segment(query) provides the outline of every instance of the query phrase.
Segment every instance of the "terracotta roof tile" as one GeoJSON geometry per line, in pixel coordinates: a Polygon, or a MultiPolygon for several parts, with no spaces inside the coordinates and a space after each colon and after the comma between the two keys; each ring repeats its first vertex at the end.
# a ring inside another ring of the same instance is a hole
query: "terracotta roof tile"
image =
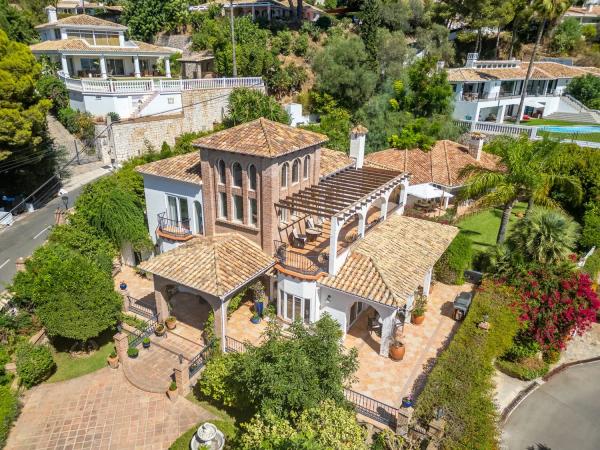
{"type": "Polygon", "coordinates": [[[458,233],[458,228],[437,223],[404,216],[394,215],[379,225],[369,233],[354,247],[336,276],[327,276],[320,281],[321,284],[390,306],[401,307],[423,282],[428,271],[440,257],[458,233]]]}
{"type": "Polygon", "coordinates": [[[170,251],[163,253],[140,264],[140,269],[202,292],[222,298],[236,290],[274,265],[274,260],[262,251],[259,246],[247,238],[236,233],[228,233],[207,237],[197,237],[170,251]]]}
{"type": "Polygon", "coordinates": [[[579,7],[574,6],[569,8],[563,17],[583,17],[581,16],[590,17],[596,17],[600,16],[600,5],[593,5],[590,11],[587,6],[579,7]]]}
{"type": "Polygon", "coordinates": [[[136,54],[137,53],[147,53],[170,54],[177,52],[172,49],[158,46],[139,41],[128,41],[135,44],[135,46],[127,46],[123,47],[115,46],[99,46],[97,47],[89,45],[85,40],[76,38],[71,38],[62,40],[49,40],[28,46],[33,53],[42,53],[52,51],[84,51],[87,53],[107,53],[107,52],[136,54]]]}
{"type": "Polygon", "coordinates": [[[320,177],[326,176],[352,165],[355,162],[345,153],[341,151],[332,150],[327,148],[321,148],[320,169],[320,177]]]}
{"type": "MultiPolygon", "coordinates": [[[[448,81],[468,81],[472,82],[498,80],[512,80],[525,79],[528,66],[529,63],[521,63],[519,67],[511,68],[460,68],[448,69],[448,81]]],[[[531,78],[536,79],[572,78],[590,73],[598,73],[592,68],[573,66],[568,66],[560,63],[540,61],[535,63],[533,72],[531,78]]]]}
{"type": "Polygon", "coordinates": [[[106,28],[113,28],[123,30],[127,30],[126,26],[92,16],[85,14],[78,14],[59,19],[55,22],[50,22],[39,25],[34,28],[39,29],[61,27],[92,26],[106,28]]]}
{"type": "Polygon", "coordinates": [[[467,147],[448,140],[442,140],[437,142],[430,151],[426,152],[419,149],[405,150],[389,149],[373,153],[366,156],[365,165],[373,167],[406,172],[411,174],[411,184],[434,183],[449,187],[460,186],[464,180],[458,175],[464,167],[474,164],[490,169],[498,168],[499,157],[482,151],[479,162],[469,154],[467,147]]]}
{"type": "Polygon", "coordinates": [[[138,166],[135,170],[140,173],[162,177],[197,184],[202,184],[200,165],[200,155],[198,150],[190,153],[176,156],[138,166]]]}
{"type": "Polygon", "coordinates": [[[193,144],[202,148],[245,154],[261,156],[271,158],[287,154],[295,151],[327,142],[327,137],[321,134],[296,128],[269,120],[264,118],[260,118],[198,139],[193,144]]]}

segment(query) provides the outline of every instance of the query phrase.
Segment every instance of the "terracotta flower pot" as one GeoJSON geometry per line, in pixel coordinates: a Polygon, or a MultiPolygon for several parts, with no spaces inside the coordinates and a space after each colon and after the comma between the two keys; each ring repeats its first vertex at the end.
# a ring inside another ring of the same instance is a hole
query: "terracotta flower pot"
{"type": "Polygon", "coordinates": [[[395,361],[399,361],[402,360],[405,354],[405,347],[403,344],[397,343],[392,343],[394,344],[390,345],[389,351],[389,355],[391,359],[395,361]]]}
{"type": "Polygon", "coordinates": [[[110,355],[107,357],[107,361],[109,365],[112,369],[117,369],[119,365],[119,360],[118,356],[115,356],[113,359],[110,355]]]}
{"type": "Polygon", "coordinates": [[[166,392],[167,395],[170,400],[172,401],[176,400],[176,399],[178,395],[178,391],[177,389],[173,390],[168,389],[166,392]]]}
{"type": "Polygon", "coordinates": [[[413,315],[411,318],[411,322],[416,325],[419,325],[423,323],[425,316],[423,315],[417,316],[413,315]]]}
{"type": "Polygon", "coordinates": [[[165,322],[167,329],[172,330],[176,328],[176,319],[172,318],[174,319],[167,319],[165,322]]]}

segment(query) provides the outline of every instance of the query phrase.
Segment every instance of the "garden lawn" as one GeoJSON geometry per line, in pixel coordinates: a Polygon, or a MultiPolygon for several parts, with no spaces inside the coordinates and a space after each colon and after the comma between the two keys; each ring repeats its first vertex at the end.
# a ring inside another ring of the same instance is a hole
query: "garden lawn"
{"type": "Polygon", "coordinates": [[[521,122],[520,125],[529,126],[546,126],[544,125],[553,126],[593,126],[593,124],[588,123],[567,121],[548,119],[529,119],[531,120],[521,122]]]}
{"type": "MultiPolygon", "coordinates": [[[[478,253],[487,250],[495,245],[502,214],[502,209],[498,208],[493,208],[470,215],[459,221],[457,225],[465,235],[469,237],[473,243],[474,253],[478,253]]],[[[515,206],[512,211],[508,231],[512,224],[518,219],[516,214],[525,212],[527,204],[520,202],[515,204],[515,206]]]]}
{"type": "Polygon", "coordinates": [[[51,382],[56,382],[63,381],[78,377],[95,371],[107,365],[107,358],[114,348],[114,343],[109,340],[101,345],[98,350],[89,356],[85,357],[73,357],[67,352],[54,352],[53,356],[57,366],[55,373],[46,381],[51,382]]]}

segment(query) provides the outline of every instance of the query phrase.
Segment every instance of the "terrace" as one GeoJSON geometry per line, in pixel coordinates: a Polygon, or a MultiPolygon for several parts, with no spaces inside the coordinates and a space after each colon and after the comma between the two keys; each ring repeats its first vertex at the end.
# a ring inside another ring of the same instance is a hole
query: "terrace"
{"type": "Polygon", "coordinates": [[[378,223],[386,218],[388,213],[398,210],[402,211],[406,198],[406,189],[408,185],[408,176],[399,172],[373,168],[348,168],[321,179],[318,185],[306,188],[281,200],[275,205],[282,220],[279,226],[279,240],[275,241],[275,254],[280,269],[306,276],[316,276],[325,272],[333,273],[340,267],[348,253],[347,249],[378,223]]]}

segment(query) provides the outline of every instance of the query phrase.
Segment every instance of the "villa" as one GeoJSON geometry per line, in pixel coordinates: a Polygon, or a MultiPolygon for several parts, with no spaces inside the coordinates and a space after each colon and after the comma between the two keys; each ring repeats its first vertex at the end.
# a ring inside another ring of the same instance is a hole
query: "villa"
{"type": "MultiPolygon", "coordinates": [[[[218,0],[201,5],[195,6],[190,6],[190,10],[206,11],[211,4],[217,4],[222,6],[223,14],[228,16],[230,8],[233,6],[233,12],[234,16],[249,16],[254,20],[290,20],[294,18],[296,12],[297,4],[296,0],[235,0],[231,2],[228,0],[218,0]]],[[[304,1],[303,6],[303,20],[316,21],[321,15],[325,14],[323,10],[304,1]]]]}
{"type": "MultiPolygon", "coordinates": [[[[457,120],[503,122],[507,119],[515,119],[528,67],[528,63],[516,60],[480,61],[477,53],[470,53],[468,57],[465,67],[448,69],[448,79],[453,87],[455,100],[453,118],[457,120]]],[[[592,67],[580,67],[551,62],[540,61],[535,63],[531,78],[526,87],[527,93],[525,99],[524,114],[533,117],[568,119],[593,123],[600,121],[596,114],[566,94],[565,89],[573,78],[588,74],[600,75],[600,69],[592,67]]]]}
{"type": "Polygon", "coordinates": [[[583,25],[593,24],[598,26],[600,23],[600,2],[597,0],[587,0],[583,6],[571,6],[565,13],[562,18],[562,20],[569,18],[575,18],[583,25]]]}
{"type": "Polygon", "coordinates": [[[65,82],[69,95],[71,108],[102,118],[110,113],[116,113],[121,119],[166,114],[180,114],[182,110],[182,91],[187,91],[245,87],[262,87],[263,83],[260,77],[238,78],[212,78],[211,66],[201,66],[204,60],[196,61],[186,75],[194,75],[199,78],[185,79],[172,79],[169,56],[181,52],[177,49],[126,39],[127,27],[107,20],[85,14],[74,15],[59,19],[54,6],[47,6],[48,22],[37,26],[42,42],[29,46],[35,57],[46,57],[59,65],[58,77],[65,82]]]}
{"type": "Polygon", "coordinates": [[[208,304],[215,315],[215,328],[224,350],[229,343],[227,307],[232,297],[257,280],[261,281],[281,323],[296,321],[311,323],[327,313],[337,320],[345,335],[368,321],[369,331],[377,333],[376,353],[387,358],[390,342],[409,320],[416,295],[429,295],[434,265],[457,233],[457,228],[404,216],[410,175],[402,170],[388,170],[364,165],[366,129],[360,126],[352,129],[350,155],[324,148],[327,138],[323,135],[260,119],[198,139],[194,144],[199,151],[139,166],[136,170],[143,175],[149,230],[156,247],[155,256],[139,265],[139,269],[153,275],[155,306],[159,321],[164,320],[173,306],[167,301],[175,291],[186,297],[173,302],[182,312],[173,312],[183,320],[188,313],[185,305],[208,304]]]}

